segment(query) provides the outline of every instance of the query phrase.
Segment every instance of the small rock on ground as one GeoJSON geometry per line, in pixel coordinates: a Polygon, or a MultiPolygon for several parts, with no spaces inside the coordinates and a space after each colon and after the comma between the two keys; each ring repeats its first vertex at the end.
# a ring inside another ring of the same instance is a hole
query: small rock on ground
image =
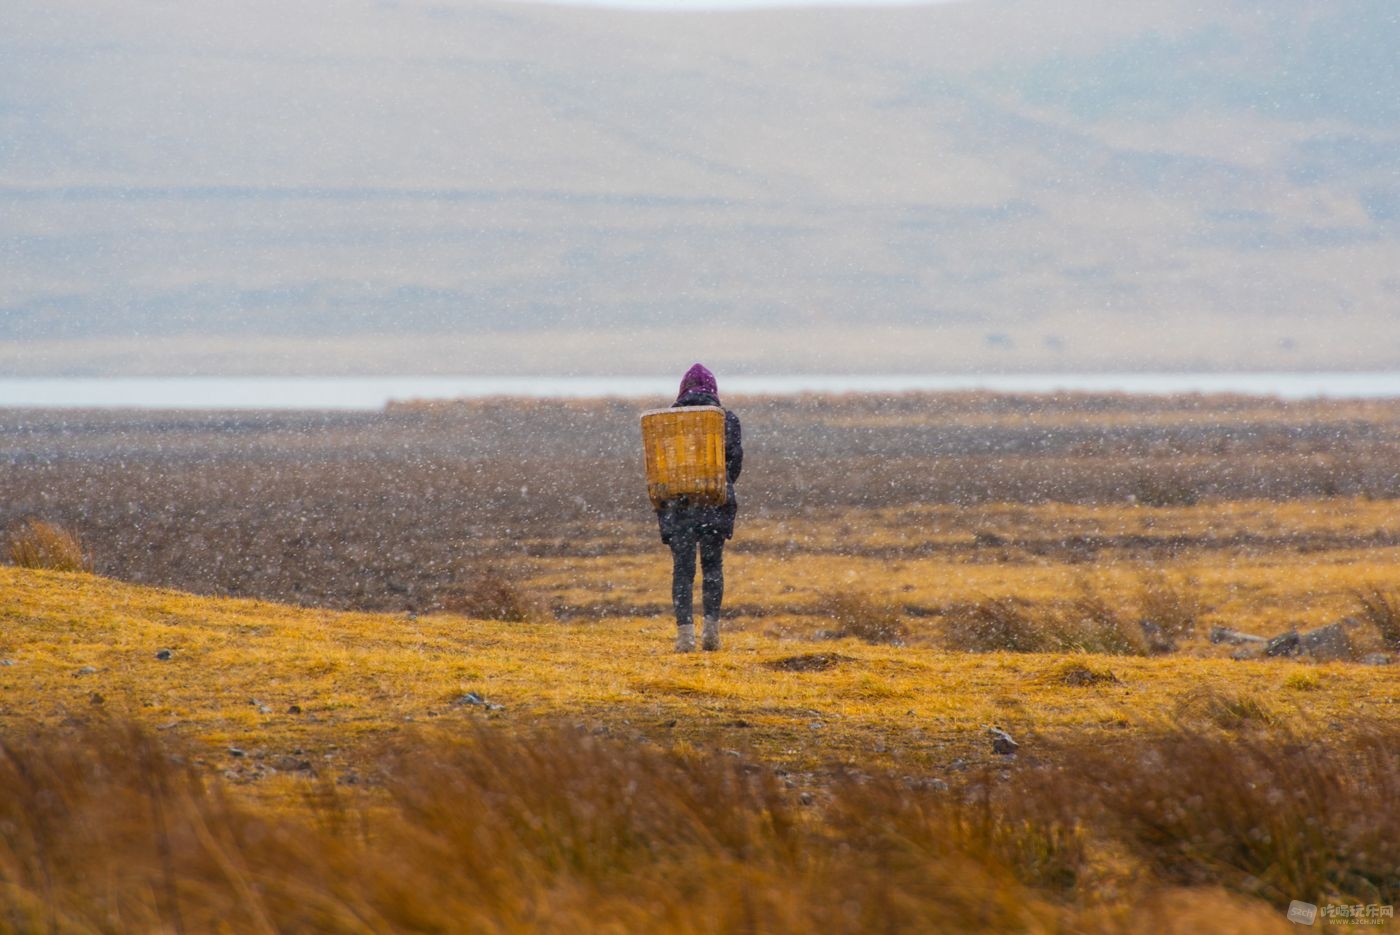
{"type": "Polygon", "coordinates": [[[1303,633],[1300,638],[1302,647],[1307,654],[1320,661],[1345,660],[1355,658],[1355,651],[1345,627],[1342,623],[1337,622],[1303,633]]]}
{"type": "Polygon", "coordinates": [[[1269,640],[1264,651],[1264,656],[1275,657],[1281,657],[1298,655],[1302,652],[1301,638],[1296,630],[1290,630],[1269,640]]]}
{"type": "Polygon", "coordinates": [[[998,727],[989,727],[988,732],[993,738],[992,746],[994,755],[1013,755],[1017,752],[1019,745],[1008,732],[998,727]]]}

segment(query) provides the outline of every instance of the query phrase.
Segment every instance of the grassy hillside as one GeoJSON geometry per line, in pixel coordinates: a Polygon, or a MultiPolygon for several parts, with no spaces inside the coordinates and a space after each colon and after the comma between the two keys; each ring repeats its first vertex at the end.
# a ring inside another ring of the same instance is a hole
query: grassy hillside
{"type": "Polygon", "coordinates": [[[366,749],[408,725],[483,719],[519,726],[556,718],[668,744],[737,745],[793,769],[889,767],[942,774],[955,759],[969,765],[992,761],[986,725],[1001,723],[1032,736],[1160,728],[1173,717],[1209,714],[1216,696],[1247,698],[1305,732],[1348,729],[1396,717],[1396,670],[1336,664],[1317,667],[1223,659],[962,653],[924,646],[871,645],[855,638],[811,642],[749,627],[732,630],[724,653],[677,656],[670,651],[672,626],[664,620],[621,616],[569,623],[506,623],[457,617],[349,614],[197,597],[85,576],[0,568],[6,691],[4,723],[8,732],[106,713],[200,742],[212,762],[240,776],[258,777],[297,757],[332,777],[362,766],[366,749]],[[1075,665],[1103,677],[1084,687],[1075,665]],[[491,706],[462,701],[473,692],[491,706]]]}
{"type": "Polygon", "coordinates": [[[740,524],[727,553],[724,650],[673,654],[668,557],[657,541],[640,474],[635,401],[495,401],[394,406],[382,413],[15,413],[0,428],[6,485],[0,520],[11,565],[0,565],[0,927],[18,931],[935,931],[1281,931],[1293,899],[1329,906],[1392,906],[1400,897],[1400,769],[1397,403],[1385,401],[919,395],[733,401],[747,431],[740,524]],[[1210,638],[1218,627],[1270,637],[1325,628],[1329,641],[1280,656],[1210,638]],[[992,725],[1020,743],[1013,756],[993,746],[992,725]]]}
{"type": "Polygon", "coordinates": [[[1193,930],[1208,918],[1214,931],[1280,931],[1288,900],[1394,902],[1395,835],[1382,803],[1400,791],[1394,667],[1020,654],[975,655],[843,640],[814,647],[751,631],[733,633],[721,654],[672,655],[665,625],[626,616],[572,624],[503,623],[449,616],[343,614],[133,587],[93,576],[1,568],[0,816],[0,916],[18,930],[201,928],[220,917],[229,931],[543,930],[796,931],[818,920],[837,932],[912,926],[928,931],[1193,930]],[[985,724],[1010,725],[1023,746],[1015,758],[992,754],[985,724]],[[1311,827],[1301,853],[1286,842],[1311,827]]]}
{"type": "Polygon", "coordinates": [[[907,7],[664,14],[519,3],[306,3],[292,16],[273,3],[233,10],[205,1],[174,8],[23,0],[0,10],[0,246],[0,372],[603,372],[667,370],[699,355],[723,367],[762,370],[1388,367],[1400,343],[1392,308],[1397,291],[1397,20],[1386,2],[1197,5],[1171,0],[1115,6],[986,0],[907,7]]]}

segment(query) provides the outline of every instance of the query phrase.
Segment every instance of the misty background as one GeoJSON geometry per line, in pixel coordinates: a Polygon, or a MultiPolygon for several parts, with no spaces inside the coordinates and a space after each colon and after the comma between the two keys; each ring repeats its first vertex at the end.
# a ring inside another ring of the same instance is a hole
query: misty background
{"type": "Polygon", "coordinates": [[[1400,6],[1388,0],[1233,2],[968,0],[930,5],[675,12],[457,0],[304,0],[298,1],[10,0],[0,6],[0,375],[237,374],[607,374],[677,372],[695,358],[735,373],[1395,368],[1400,352],[1400,6]]]}

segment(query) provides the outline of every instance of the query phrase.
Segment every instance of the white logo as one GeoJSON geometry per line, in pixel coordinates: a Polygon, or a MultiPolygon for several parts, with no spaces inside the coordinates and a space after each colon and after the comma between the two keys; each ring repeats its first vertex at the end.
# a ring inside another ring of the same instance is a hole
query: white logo
{"type": "Polygon", "coordinates": [[[1381,926],[1394,917],[1394,909],[1393,905],[1367,904],[1343,905],[1329,904],[1320,909],[1316,905],[1296,900],[1292,900],[1287,913],[1288,920],[1296,924],[1313,926],[1320,915],[1326,925],[1370,925],[1381,926]]]}

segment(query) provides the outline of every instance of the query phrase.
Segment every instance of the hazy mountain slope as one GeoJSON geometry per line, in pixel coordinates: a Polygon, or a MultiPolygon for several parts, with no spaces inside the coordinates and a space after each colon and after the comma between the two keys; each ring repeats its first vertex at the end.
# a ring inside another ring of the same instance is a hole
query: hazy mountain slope
{"type": "Polygon", "coordinates": [[[1379,366],[1400,352],[1400,13],[1383,1],[1192,4],[972,1],[920,8],[665,14],[507,4],[414,2],[142,3],[13,0],[0,14],[0,367],[13,373],[50,369],[327,369],[327,347],[358,368],[466,369],[634,366],[626,350],[719,354],[736,366],[1379,366]],[[686,343],[657,332],[701,320],[707,337],[686,343]],[[249,341],[276,337],[287,354],[274,366],[249,341]]]}

